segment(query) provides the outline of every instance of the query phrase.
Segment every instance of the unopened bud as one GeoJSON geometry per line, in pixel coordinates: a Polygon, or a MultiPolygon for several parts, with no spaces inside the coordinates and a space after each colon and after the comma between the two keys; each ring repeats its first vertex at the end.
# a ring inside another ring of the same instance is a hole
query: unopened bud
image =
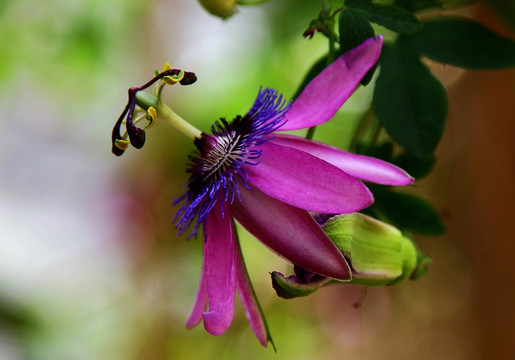
{"type": "Polygon", "coordinates": [[[352,283],[374,286],[392,284],[400,282],[422,274],[425,267],[426,259],[416,248],[413,242],[396,228],[380,221],[359,213],[340,215],[331,218],[321,227],[349,261],[352,269],[352,283]],[[417,268],[419,273],[413,276],[417,268]]]}
{"type": "Polygon", "coordinates": [[[205,10],[206,10],[210,13],[223,19],[226,19],[233,15],[237,10],[236,4],[237,0],[199,0],[199,2],[205,10]]]}

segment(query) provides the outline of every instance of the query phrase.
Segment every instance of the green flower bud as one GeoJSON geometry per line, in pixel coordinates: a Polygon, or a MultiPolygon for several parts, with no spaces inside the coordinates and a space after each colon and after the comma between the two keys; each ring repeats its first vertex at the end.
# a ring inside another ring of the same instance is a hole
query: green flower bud
{"type": "MultiPolygon", "coordinates": [[[[359,213],[354,213],[331,217],[322,227],[325,232],[346,258],[352,270],[352,279],[348,283],[372,286],[392,285],[409,279],[415,280],[425,275],[428,270],[427,265],[431,260],[423,255],[421,251],[417,249],[413,242],[396,228],[380,221],[359,213]]],[[[287,299],[306,296],[327,285],[341,282],[311,272],[294,265],[295,274],[287,277],[277,271],[271,272],[272,284],[278,296],[287,299]]]]}
{"type": "Polygon", "coordinates": [[[236,4],[237,0],[199,0],[199,2],[205,10],[214,15],[223,18],[221,19],[226,19],[233,15],[237,10],[236,4]]]}
{"type": "Polygon", "coordinates": [[[411,240],[394,227],[360,213],[354,213],[331,217],[322,227],[326,233],[349,261],[352,269],[353,278],[351,283],[373,286],[377,286],[397,283],[412,278],[418,278],[427,272],[427,259],[417,249],[411,240]]]}

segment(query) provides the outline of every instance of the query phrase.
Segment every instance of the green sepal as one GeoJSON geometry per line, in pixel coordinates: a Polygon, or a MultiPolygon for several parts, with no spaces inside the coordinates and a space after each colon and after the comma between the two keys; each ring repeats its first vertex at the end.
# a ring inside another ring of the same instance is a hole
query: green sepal
{"type": "Polygon", "coordinates": [[[322,227],[331,240],[350,262],[353,278],[350,283],[360,284],[370,286],[378,286],[396,283],[409,279],[416,267],[417,261],[417,251],[411,240],[403,235],[398,229],[380,221],[359,213],[338,215],[329,219],[322,227]]]}
{"type": "Polygon", "coordinates": [[[135,96],[136,98],[136,104],[143,109],[146,110],[151,107],[157,108],[158,104],[158,100],[157,97],[145,91],[138,91],[135,96]]]}
{"type": "Polygon", "coordinates": [[[432,263],[432,259],[428,257],[425,256],[421,251],[417,249],[417,265],[410,278],[410,280],[417,280],[426,275],[428,271],[428,263],[432,263]]]}
{"type": "Polygon", "coordinates": [[[278,296],[282,298],[289,299],[300,297],[304,297],[309,295],[321,287],[332,281],[331,279],[318,275],[312,281],[304,282],[294,274],[286,278],[282,273],[275,271],[271,272],[272,285],[278,296]]]}

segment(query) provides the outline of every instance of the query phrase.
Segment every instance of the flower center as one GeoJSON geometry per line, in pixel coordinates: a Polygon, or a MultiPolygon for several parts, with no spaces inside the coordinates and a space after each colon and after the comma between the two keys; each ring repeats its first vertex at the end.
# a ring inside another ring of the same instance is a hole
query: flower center
{"type": "Polygon", "coordinates": [[[210,177],[219,175],[221,172],[225,172],[238,163],[245,159],[245,155],[240,142],[241,135],[234,133],[214,138],[214,145],[206,158],[204,171],[205,175],[203,179],[205,181],[209,179],[210,177]]]}
{"type": "Polygon", "coordinates": [[[188,191],[174,203],[184,201],[175,218],[180,234],[191,225],[195,223],[190,237],[195,235],[198,229],[217,202],[234,201],[236,197],[240,200],[239,187],[242,185],[249,189],[248,176],[244,166],[258,166],[262,150],[258,146],[270,139],[269,135],[280,128],[286,122],[284,118],[289,106],[279,94],[274,89],[265,89],[260,91],[254,104],[245,116],[237,116],[231,123],[222,118],[213,125],[211,129],[212,135],[203,133],[193,141],[198,151],[190,157],[191,164],[188,171],[191,175],[189,180],[188,191]]]}

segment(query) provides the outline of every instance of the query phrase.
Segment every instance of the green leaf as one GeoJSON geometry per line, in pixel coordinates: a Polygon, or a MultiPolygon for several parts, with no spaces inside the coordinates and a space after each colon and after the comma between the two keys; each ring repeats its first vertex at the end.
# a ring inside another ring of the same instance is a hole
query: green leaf
{"type": "Polygon", "coordinates": [[[440,9],[443,7],[442,6],[438,1],[434,0],[396,0],[396,4],[399,6],[404,8],[412,12],[415,12],[428,9],[440,9]]]}
{"type": "Polygon", "coordinates": [[[420,31],[407,35],[403,35],[398,39],[415,51],[433,60],[447,64],[469,69],[495,69],[515,66],[515,41],[497,34],[480,24],[464,18],[454,17],[441,17],[427,20],[420,31]]]}
{"type": "Polygon", "coordinates": [[[412,195],[392,191],[377,187],[373,187],[375,202],[372,209],[377,215],[385,220],[390,222],[402,230],[407,230],[416,233],[429,236],[436,236],[445,233],[445,227],[438,213],[433,206],[423,199],[412,195]]]}
{"type": "Polygon", "coordinates": [[[348,0],[344,3],[354,13],[361,16],[365,19],[369,21],[385,27],[393,31],[401,33],[411,33],[421,28],[421,23],[411,12],[395,5],[387,5],[373,4],[369,1],[355,0],[348,0]]]}
{"type": "Polygon", "coordinates": [[[342,9],[339,16],[340,51],[343,53],[358,46],[367,39],[375,36],[375,32],[369,22],[359,14],[349,9],[342,9]]]}
{"type": "MultiPolygon", "coordinates": [[[[351,10],[341,9],[339,17],[339,36],[340,48],[339,55],[340,55],[347,51],[356,47],[362,43],[368,38],[375,37],[375,33],[372,27],[368,21],[360,15],[351,10]]],[[[363,78],[360,83],[365,86],[370,82],[376,69],[377,65],[374,65],[363,78]]]]}
{"type": "Polygon", "coordinates": [[[429,174],[433,167],[435,163],[435,157],[431,156],[426,158],[419,158],[412,154],[408,153],[402,153],[394,159],[392,162],[406,171],[412,176],[418,180],[424,177],[429,174]]]}
{"type": "Polygon", "coordinates": [[[356,148],[356,153],[373,157],[389,162],[392,162],[392,158],[394,147],[391,142],[382,142],[384,143],[376,144],[372,145],[358,144],[356,148]]]}
{"type": "Polygon", "coordinates": [[[430,156],[435,149],[443,133],[447,112],[447,98],[445,90],[440,83],[420,61],[413,53],[395,44],[384,44],[380,60],[381,71],[376,83],[373,98],[373,104],[375,112],[379,120],[383,125],[385,129],[394,140],[408,151],[421,158],[430,156]]]}

